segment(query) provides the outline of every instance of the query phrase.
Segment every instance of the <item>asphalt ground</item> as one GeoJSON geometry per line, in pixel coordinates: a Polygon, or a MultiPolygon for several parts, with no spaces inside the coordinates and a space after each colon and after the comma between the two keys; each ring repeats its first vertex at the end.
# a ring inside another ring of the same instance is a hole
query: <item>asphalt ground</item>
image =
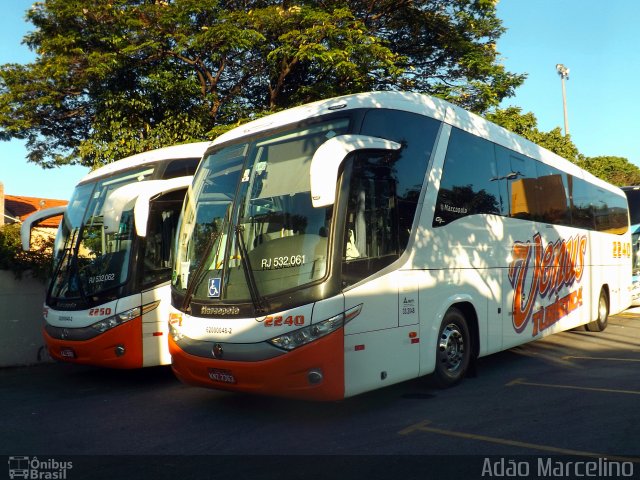
{"type": "Polygon", "coordinates": [[[0,453],[8,460],[7,474],[20,458],[38,459],[40,473],[53,474],[46,468],[68,461],[75,465],[61,477],[42,476],[37,478],[241,478],[484,478],[516,476],[522,478],[640,478],[640,308],[610,318],[607,330],[596,334],[580,329],[559,334],[478,360],[477,374],[451,389],[438,390],[424,377],[335,403],[315,403],[229,393],[187,386],[177,381],[168,366],[127,372],[58,363],[0,370],[0,453]],[[592,467],[597,476],[583,475],[592,467]]]}

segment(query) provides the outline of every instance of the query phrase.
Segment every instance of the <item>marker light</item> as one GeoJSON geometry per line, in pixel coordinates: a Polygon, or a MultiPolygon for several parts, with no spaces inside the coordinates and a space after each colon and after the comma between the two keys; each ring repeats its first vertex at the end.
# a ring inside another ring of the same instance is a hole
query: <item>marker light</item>
{"type": "Polygon", "coordinates": [[[363,305],[361,304],[340,314],[318,323],[299,329],[290,332],[271,339],[269,342],[278,347],[289,351],[314,341],[335,331],[360,314],[363,305]]]}
{"type": "Polygon", "coordinates": [[[175,342],[179,341],[184,337],[180,331],[177,327],[182,325],[182,319],[183,321],[182,313],[170,313],[169,318],[169,326],[170,334],[175,342]]]}
{"type": "Polygon", "coordinates": [[[91,327],[101,333],[134,319],[141,315],[141,307],[136,307],[131,309],[104,319],[91,325],[91,327]]]}

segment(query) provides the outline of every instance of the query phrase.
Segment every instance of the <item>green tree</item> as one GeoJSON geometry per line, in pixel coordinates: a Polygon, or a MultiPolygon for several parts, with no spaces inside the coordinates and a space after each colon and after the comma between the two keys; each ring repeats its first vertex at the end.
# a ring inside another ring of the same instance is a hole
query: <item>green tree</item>
{"type": "Polygon", "coordinates": [[[586,157],[581,154],[569,136],[563,135],[559,126],[548,132],[542,132],[537,127],[537,120],[533,113],[529,112],[524,115],[519,107],[509,107],[505,109],[498,109],[486,115],[487,119],[571,161],[595,176],[615,185],[621,186],[630,185],[640,185],[640,169],[623,157],[611,156],[586,157]]]}
{"type": "Polygon", "coordinates": [[[500,64],[494,43],[504,30],[496,16],[494,0],[299,0],[47,0],[36,3],[26,16],[36,29],[25,37],[25,42],[37,55],[35,62],[25,65],[8,64],[0,67],[0,139],[26,138],[30,161],[49,167],[71,163],[95,167],[121,157],[163,145],[208,138],[250,118],[322,98],[368,90],[401,89],[436,94],[479,112],[495,106],[524,80],[524,76],[509,74],[500,64]]]}
{"type": "Polygon", "coordinates": [[[487,119],[553,152],[562,157],[575,163],[579,160],[580,156],[578,149],[572,141],[570,137],[563,135],[559,126],[548,132],[540,131],[537,126],[537,120],[534,114],[530,112],[523,114],[521,108],[517,107],[509,107],[505,109],[498,109],[486,115],[487,119]]]}
{"type": "Polygon", "coordinates": [[[582,168],[588,171],[594,175],[614,185],[623,186],[640,185],[640,168],[629,162],[625,157],[611,156],[599,156],[597,157],[582,157],[576,163],[582,168]]]}
{"type": "Polygon", "coordinates": [[[404,68],[404,73],[395,86],[401,89],[432,94],[446,99],[476,113],[483,113],[493,107],[497,107],[503,98],[512,96],[516,88],[524,82],[526,75],[507,72],[501,62],[496,43],[505,30],[496,12],[496,0],[323,0],[324,5],[347,5],[374,35],[385,40],[392,50],[407,60],[399,66],[404,68]]]}
{"type": "Polygon", "coordinates": [[[11,224],[0,227],[0,270],[8,270],[13,272],[18,279],[28,270],[34,277],[45,281],[51,274],[53,240],[38,239],[34,239],[32,245],[32,249],[27,252],[23,251],[21,247],[20,232],[20,224],[11,224]]]}

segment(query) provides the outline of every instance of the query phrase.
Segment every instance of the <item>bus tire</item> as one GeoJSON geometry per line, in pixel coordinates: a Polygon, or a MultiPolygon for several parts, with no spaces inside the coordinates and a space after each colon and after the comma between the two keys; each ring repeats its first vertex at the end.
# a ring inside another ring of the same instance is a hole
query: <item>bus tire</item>
{"type": "Polygon", "coordinates": [[[592,332],[600,332],[606,329],[608,322],[609,307],[608,296],[604,288],[601,290],[598,302],[597,315],[597,319],[585,325],[586,330],[592,332]]]}
{"type": "Polygon", "coordinates": [[[437,386],[444,388],[450,387],[460,382],[464,377],[470,364],[472,352],[472,344],[468,326],[464,316],[459,309],[452,307],[447,312],[444,317],[440,327],[436,348],[436,363],[433,378],[437,386]]]}

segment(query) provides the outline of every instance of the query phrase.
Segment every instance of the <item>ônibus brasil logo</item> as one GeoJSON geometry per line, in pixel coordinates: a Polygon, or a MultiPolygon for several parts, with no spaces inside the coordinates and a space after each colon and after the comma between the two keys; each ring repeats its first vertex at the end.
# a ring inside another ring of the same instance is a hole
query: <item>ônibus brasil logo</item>
{"type": "Polygon", "coordinates": [[[42,460],[37,457],[21,456],[9,456],[8,462],[9,476],[10,479],[20,478],[24,479],[53,480],[63,480],[67,479],[67,471],[73,468],[72,461],[60,461],[50,458],[42,460]]]}
{"type": "Polygon", "coordinates": [[[512,260],[509,266],[508,277],[514,290],[513,303],[513,327],[517,333],[521,333],[533,319],[533,337],[553,325],[582,305],[582,286],[534,312],[534,307],[537,299],[551,299],[553,295],[558,296],[561,289],[565,287],[569,288],[575,283],[580,283],[584,272],[587,243],[587,235],[577,235],[568,239],[559,239],[543,247],[541,233],[536,233],[531,241],[515,243],[512,247],[512,260]]]}

